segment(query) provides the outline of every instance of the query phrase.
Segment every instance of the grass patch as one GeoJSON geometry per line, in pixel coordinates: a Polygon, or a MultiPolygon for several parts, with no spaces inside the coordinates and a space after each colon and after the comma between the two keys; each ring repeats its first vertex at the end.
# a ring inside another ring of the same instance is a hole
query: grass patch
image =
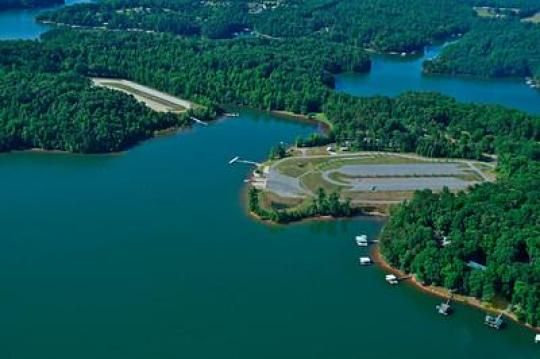
{"type": "Polygon", "coordinates": [[[373,201],[401,201],[406,200],[412,198],[414,191],[396,191],[366,192],[362,192],[344,191],[342,195],[349,198],[353,201],[361,202],[364,201],[368,202],[373,201]]]}
{"type": "Polygon", "coordinates": [[[343,186],[339,186],[329,183],[322,178],[322,174],[319,172],[312,172],[302,177],[301,181],[304,186],[314,193],[320,188],[322,188],[328,193],[334,192],[336,191],[340,191],[348,187],[343,186]]]}

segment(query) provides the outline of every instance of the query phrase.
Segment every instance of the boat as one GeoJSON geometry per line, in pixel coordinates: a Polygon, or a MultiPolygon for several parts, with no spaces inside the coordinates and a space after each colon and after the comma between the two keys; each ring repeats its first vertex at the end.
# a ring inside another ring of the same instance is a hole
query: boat
{"type": "Polygon", "coordinates": [[[536,344],[540,343],[540,334],[536,334],[535,338],[535,342],[536,344]]]}
{"type": "Polygon", "coordinates": [[[497,316],[493,316],[488,314],[485,317],[484,324],[490,327],[498,330],[503,326],[504,322],[502,318],[502,313],[497,316]]]}
{"type": "Polygon", "coordinates": [[[447,316],[452,313],[452,308],[450,305],[450,300],[449,298],[446,302],[442,302],[442,303],[436,306],[436,308],[439,314],[446,316],[447,316]]]}
{"type": "Polygon", "coordinates": [[[363,256],[359,258],[359,261],[360,265],[365,266],[372,265],[373,263],[372,259],[370,257],[366,256],[363,256]]]}
{"type": "Polygon", "coordinates": [[[389,284],[393,285],[397,285],[399,282],[398,278],[395,275],[391,274],[390,274],[385,276],[385,279],[389,284]]]}
{"type": "Polygon", "coordinates": [[[367,247],[368,245],[368,240],[366,235],[358,235],[360,236],[356,236],[355,239],[358,246],[363,247],[367,247]]]}

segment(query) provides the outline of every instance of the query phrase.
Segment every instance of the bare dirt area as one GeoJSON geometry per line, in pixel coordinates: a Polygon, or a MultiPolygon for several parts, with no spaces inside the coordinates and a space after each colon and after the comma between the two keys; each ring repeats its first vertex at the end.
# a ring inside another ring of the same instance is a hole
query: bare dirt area
{"type": "Polygon", "coordinates": [[[92,78],[92,81],[95,86],[105,87],[111,89],[123,92],[132,96],[140,102],[142,102],[148,107],[157,112],[173,112],[180,113],[192,108],[195,106],[192,102],[182,99],[173,96],[134,82],[121,79],[99,78],[92,78]]]}

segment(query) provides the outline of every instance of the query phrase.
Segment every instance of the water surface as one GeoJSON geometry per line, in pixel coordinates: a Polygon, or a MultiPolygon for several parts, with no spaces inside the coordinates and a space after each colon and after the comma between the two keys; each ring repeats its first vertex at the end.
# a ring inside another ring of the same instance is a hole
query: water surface
{"type": "MultiPolygon", "coordinates": [[[[358,358],[451,359],[460,358],[521,359],[538,358],[540,347],[533,344],[532,333],[514,324],[498,333],[482,325],[483,312],[459,305],[454,316],[443,319],[434,312],[438,300],[407,286],[391,287],[383,282],[384,273],[376,267],[360,268],[356,261],[364,252],[354,245],[353,236],[363,232],[375,238],[384,222],[373,217],[321,222],[313,221],[287,226],[270,226],[254,221],[245,213],[242,184],[251,169],[242,165],[226,164],[234,156],[263,161],[271,146],[317,130],[313,125],[284,120],[254,111],[243,111],[240,117],[146,142],[125,153],[99,156],[34,153],[0,154],[0,319],[0,359],[109,359],[130,358],[271,359],[358,358]]],[[[363,78],[340,76],[339,89],[362,94],[373,94],[383,90],[392,95],[426,81],[418,77],[418,64],[402,62],[381,72],[381,62],[375,62],[373,73],[363,78]],[[407,84],[393,78],[410,66],[407,84]]],[[[35,38],[46,28],[33,23],[34,11],[0,12],[0,38],[35,38]]],[[[511,94],[512,86],[523,87],[510,81],[499,91],[511,94]]]]}
{"type": "Polygon", "coordinates": [[[384,273],[376,267],[360,267],[356,261],[364,252],[354,244],[353,235],[363,233],[376,237],[384,221],[373,218],[318,222],[314,221],[288,226],[270,226],[254,221],[246,214],[242,199],[243,180],[251,170],[248,166],[226,164],[236,154],[254,160],[264,159],[270,146],[316,130],[312,125],[283,120],[259,112],[243,111],[241,116],[167,137],[150,140],[126,153],[102,156],[24,153],[0,154],[0,228],[0,318],[0,357],[14,359],[90,359],[147,358],[262,359],[394,358],[429,359],[482,358],[538,359],[538,346],[533,346],[533,334],[514,324],[500,333],[482,325],[483,313],[460,305],[453,317],[443,318],[434,313],[437,300],[406,286],[391,287],[384,283],[384,273]]]}
{"type": "Polygon", "coordinates": [[[479,79],[475,78],[443,76],[439,75],[429,76],[422,74],[422,64],[425,60],[437,56],[441,50],[440,46],[427,47],[424,55],[419,57],[408,57],[402,58],[397,56],[381,55],[372,55],[372,70],[367,74],[343,74],[336,77],[336,90],[359,96],[373,96],[377,95],[396,96],[407,91],[436,91],[457,98],[459,101],[498,104],[518,109],[532,113],[540,113],[540,91],[526,86],[524,79],[479,79]]]}
{"type": "MultiPolygon", "coordinates": [[[[39,38],[40,35],[50,29],[51,27],[47,25],[40,24],[35,21],[35,17],[41,12],[45,10],[49,10],[61,7],[59,6],[52,7],[31,9],[19,9],[3,11],[0,11],[0,40],[15,39],[34,39],[39,38]]],[[[71,5],[77,3],[81,3],[90,2],[90,0],[66,0],[66,5],[71,5]]]]}

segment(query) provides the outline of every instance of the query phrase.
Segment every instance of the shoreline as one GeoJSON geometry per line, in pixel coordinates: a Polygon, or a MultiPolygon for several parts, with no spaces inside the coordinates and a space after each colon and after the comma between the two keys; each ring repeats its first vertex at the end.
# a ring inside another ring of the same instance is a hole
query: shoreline
{"type": "Polygon", "coordinates": [[[150,137],[141,140],[118,151],[104,152],[74,152],[65,150],[53,149],[45,149],[37,147],[21,149],[8,150],[0,153],[0,154],[21,153],[46,154],[61,155],[91,156],[105,156],[122,155],[134,148],[148,141],[174,135],[184,131],[189,130],[194,126],[191,125],[187,126],[176,126],[154,131],[150,137]]]}
{"type": "MultiPolygon", "coordinates": [[[[447,299],[487,312],[501,314],[508,319],[536,333],[540,333],[540,327],[535,327],[519,320],[515,314],[507,310],[503,310],[492,307],[489,303],[483,302],[476,298],[459,294],[450,294],[446,288],[435,286],[426,286],[417,281],[415,275],[412,273],[412,277],[406,281],[416,289],[426,294],[440,298],[447,299]]],[[[375,264],[382,269],[400,277],[408,274],[391,266],[382,255],[380,251],[380,244],[376,244],[372,250],[371,255],[375,264]]]]}
{"type": "Polygon", "coordinates": [[[318,117],[325,114],[319,113],[315,116],[311,116],[304,114],[296,113],[288,111],[280,110],[270,110],[269,113],[277,116],[283,118],[290,119],[298,121],[310,123],[322,126],[325,132],[331,131],[334,125],[329,121],[325,119],[318,117]]]}

